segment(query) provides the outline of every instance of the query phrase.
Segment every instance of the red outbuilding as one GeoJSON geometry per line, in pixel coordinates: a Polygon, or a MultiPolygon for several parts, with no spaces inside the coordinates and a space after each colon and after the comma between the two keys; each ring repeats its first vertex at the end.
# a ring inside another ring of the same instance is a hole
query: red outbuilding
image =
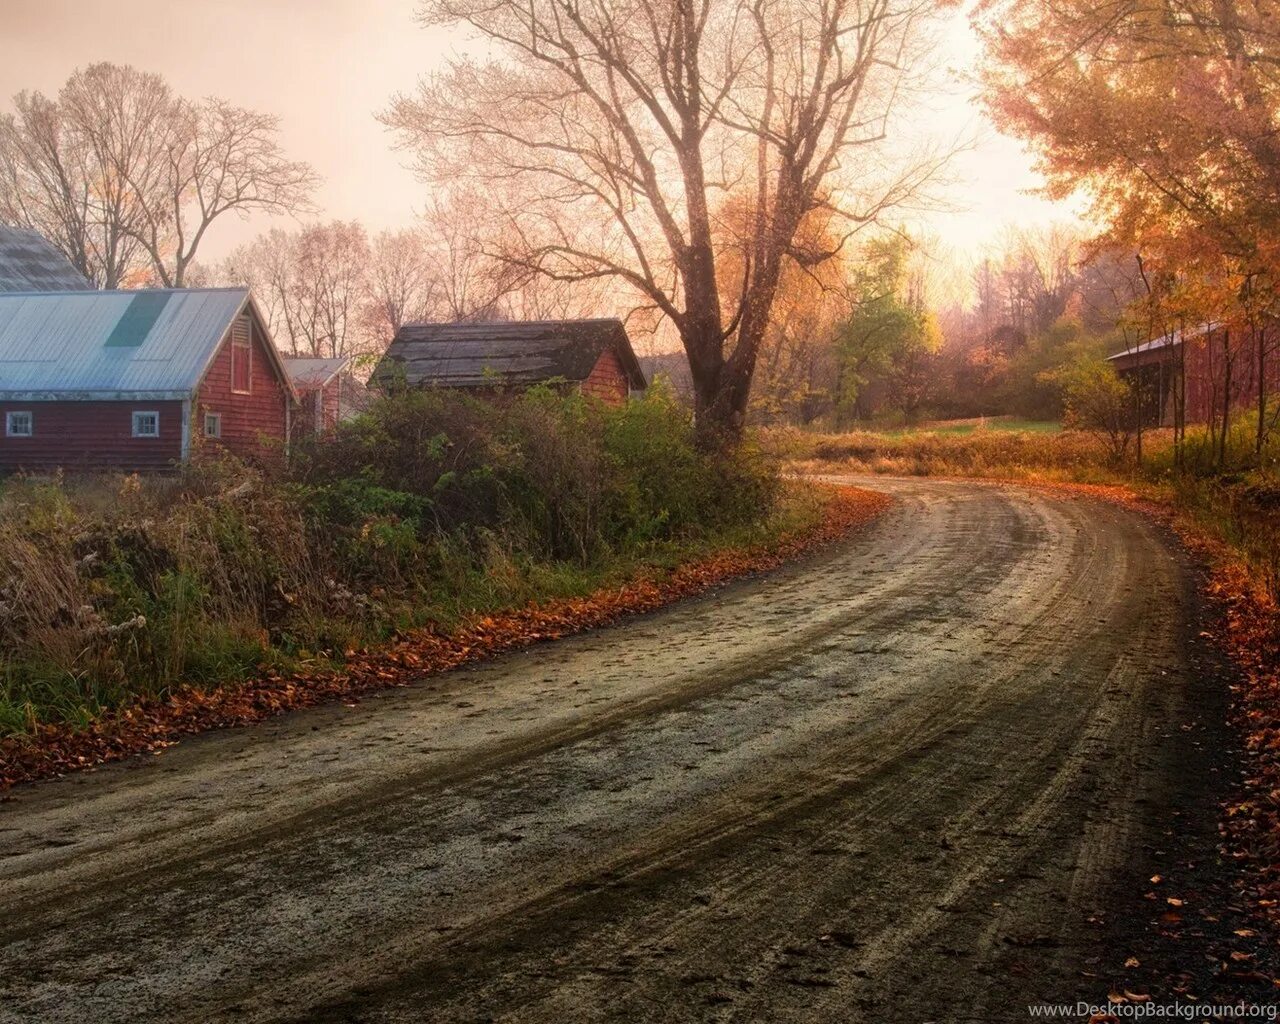
{"type": "Polygon", "coordinates": [[[345,400],[344,390],[345,376],[349,363],[347,357],[323,358],[284,356],[283,363],[300,401],[299,408],[292,425],[292,437],[323,433],[335,427],[343,415],[345,400]]]}
{"type": "Polygon", "coordinates": [[[284,454],[298,399],[284,364],[247,288],[122,291],[55,291],[0,294],[0,469],[91,469],[164,470],[185,462],[199,444],[216,445],[248,460],[272,460],[284,454]]]}
{"type": "Polygon", "coordinates": [[[1252,331],[1223,324],[1207,324],[1165,335],[1108,358],[1119,374],[1141,390],[1144,425],[1165,426],[1173,425],[1179,374],[1184,382],[1186,424],[1200,424],[1221,417],[1224,401],[1233,412],[1256,408],[1261,385],[1268,395],[1280,391],[1280,352],[1269,351],[1275,345],[1270,335],[1262,336],[1252,331]]]}

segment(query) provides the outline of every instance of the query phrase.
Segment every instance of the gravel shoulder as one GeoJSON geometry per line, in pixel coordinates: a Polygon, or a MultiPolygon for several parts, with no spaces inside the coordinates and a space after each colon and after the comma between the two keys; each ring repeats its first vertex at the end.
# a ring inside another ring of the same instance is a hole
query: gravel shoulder
{"type": "Polygon", "coordinates": [[[1106,999],[1106,974],[1134,935],[1144,877],[1161,867],[1171,809],[1211,805],[1224,781],[1221,682],[1208,677],[1197,652],[1195,586],[1182,556],[1153,522],[1109,504],[981,482],[874,479],[855,482],[894,494],[896,505],[863,533],[812,559],[613,628],[557,642],[365,700],[356,707],[313,708],[252,728],[202,736],[152,757],[17,790],[0,807],[0,1021],[816,1020],[1018,1020],[1030,1003],[1106,999]]]}

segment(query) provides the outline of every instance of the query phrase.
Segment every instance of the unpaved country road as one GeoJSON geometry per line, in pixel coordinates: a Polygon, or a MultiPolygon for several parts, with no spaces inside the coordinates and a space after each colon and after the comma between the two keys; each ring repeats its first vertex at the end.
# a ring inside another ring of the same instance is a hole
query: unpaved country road
{"type": "Polygon", "coordinates": [[[874,479],[898,501],[870,530],[814,559],[616,628],[545,646],[348,707],[323,708],[184,743],[160,756],[19,790],[0,809],[0,1020],[38,1022],[776,1020],[836,1021],[1023,1020],[1030,1001],[1064,1001],[1089,988],[1080,970],[1106,971],[1097,922],[1119,917],[1157,844],[1166,811],[1196,785],[1184,733],[1199,684],[1188,666],[1193,594],[1182,559],[1149,521],[1105,504],[991,484],[874,479]]]}

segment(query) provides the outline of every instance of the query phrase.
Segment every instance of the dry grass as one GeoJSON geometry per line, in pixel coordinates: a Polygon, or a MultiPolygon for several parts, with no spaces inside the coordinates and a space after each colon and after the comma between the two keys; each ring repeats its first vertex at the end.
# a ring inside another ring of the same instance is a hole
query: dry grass
{"type": "Polygon", "coordinates": [[[140,699],[162,698],[176,686],[216,688],[280,667],[341,662],[346,652],[428,623],[447,628],[468,615],[584,593],[641,562],[660,564],[779,525],[778,472],[768,460],[712,455],[696,450],[689,415],[659,393],[616,410],[546,390],[490,404],[454,394],[408,394],[379,403],[365,418],[296,453],[289,478],[269,480],[234,462],[201,461],[171,480],[128,476],[4,481],[0,486],[0,736],[25,733],[41,722],[81,726],[140,699]]]}
{"type": "MultiPolygon", "coordinates": [[[[774,431],[769,443],[784,457],[802,470],[829,471],[834,465],[852,472],[913,476],[950,475],[1111,483],[1124,473],[1109,462],[1104,444],[1090,434],[1074,431],[975,430],[967,433],[922,431],[900,434],[857,432],[842,434],[811,434],[798,431],[774,431]]],[[[1151,443],[1163,446],[1170,443],[1162,436],[1151,438],[1151,443]]]]}

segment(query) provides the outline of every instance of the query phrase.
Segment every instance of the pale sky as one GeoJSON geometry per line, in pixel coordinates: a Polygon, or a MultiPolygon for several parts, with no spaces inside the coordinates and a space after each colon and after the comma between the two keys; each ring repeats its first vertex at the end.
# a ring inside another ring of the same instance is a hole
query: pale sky
{"type": "MultiPolygon", "coordinates": [[[[11,96],[24,88],[54,94],[75,67],[103,59],[161,73],[181,95],[213,95],[281,117],[283,142],[289,156],[309,161],[325,181],[317,197],[321,218],[359,219],[372,231],[406,225],[424,204],[426,189],[404,166],[408,156],[393,149],[391,138],[374,116],[396,91],[408,91],[450,52],[451,40],[425,30],[414,21],[414,0],[0,0],[0,109],[9,109],[11,96]]],[[[940,51],[950,73],[920,123],[941,140],[964,134],[979,137],[977,148],[958,157],[946,193],[948,211],[929,214],[923,227],[957,254],[976,254],[1011,224],[1040,225],[1069,213],[1027,193],[1038,183],[1030,159],[1015,141],[997,135],[974,103],[970,83],[978,46],[961,14],[943,28],[940,51]]],[[[210,263],[272,223],[265,218],[248,223],[229,218],[215,226],[199,256],[210,263]]]]}

